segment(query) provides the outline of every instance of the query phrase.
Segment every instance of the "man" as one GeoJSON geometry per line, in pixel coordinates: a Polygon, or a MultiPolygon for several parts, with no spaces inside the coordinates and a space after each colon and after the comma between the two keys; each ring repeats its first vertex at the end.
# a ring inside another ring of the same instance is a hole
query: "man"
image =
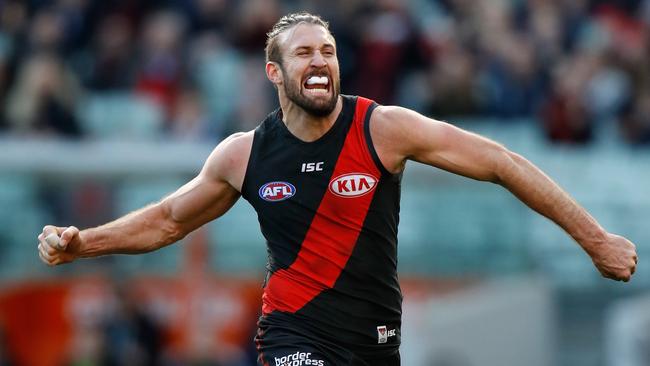
{"type": "Polygon", "coordinates": [[[628,282],[638,262],[634,245],[623,237],[609,234],[583,209],[535,166],[497,143],[400,107],[380,106],[364,98],[339,94],[339,71],[335,41],[326,24],[318,16],[304,13],[283,16],[268,35],[266,74],[277,90],[281,108],[269,115],[255,131],[234,134],[215,147],[198,176],[161,201],[105,225],[81,231],[74,227],[46,226],[39,238],[39,255],[46,264],[55,265],[81,258],[116,253],[142,253],[165,247],[226,212],[241,195],[256,209],[261,229],[268,243],[269,263],[256,341],[261,365],[399,365],[401,295],[396,272],[396,247],[401,175],[406,161],[410,159],[479,180],[501,184],[533,209],[557,223],[583,247],[603,276],[628,282]]]}

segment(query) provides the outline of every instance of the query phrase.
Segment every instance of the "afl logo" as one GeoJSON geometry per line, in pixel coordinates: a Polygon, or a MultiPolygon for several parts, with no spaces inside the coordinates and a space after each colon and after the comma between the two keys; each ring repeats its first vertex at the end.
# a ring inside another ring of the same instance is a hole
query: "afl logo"
{"type": "Polygon", "coordinates": [[[259,196],[263,199],[267,201],[273,202],[285,200],[295,195],[296,191],[295,187],[291,184],[287,182],[269,182],[260,187],[259,192],[259,196]]]}
{"type": "Polygon", "coordinates": [[[329,185],[329,189],[334,195],[347,198],[350,198],[362,196],[374,190],[377,183],[377,179],[371,175],[360,173],[351,173],[339,176],[331,181],[329,185]]]}

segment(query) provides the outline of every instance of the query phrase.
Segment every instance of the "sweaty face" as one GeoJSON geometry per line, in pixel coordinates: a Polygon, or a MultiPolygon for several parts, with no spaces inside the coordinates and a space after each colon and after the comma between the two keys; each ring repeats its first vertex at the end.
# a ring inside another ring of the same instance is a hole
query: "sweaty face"
{"type": "Polygon", "coordinates": [[[283,88],[288,99],[308,113],[320,117],[329,115],[335,109],[340,91],[340,84],[339,69],[334,40],[330,33],[321,26],[309,24],[300,24],[290,29],[282,45],[283,59],[281,67],[283,74],[283,88]]]}

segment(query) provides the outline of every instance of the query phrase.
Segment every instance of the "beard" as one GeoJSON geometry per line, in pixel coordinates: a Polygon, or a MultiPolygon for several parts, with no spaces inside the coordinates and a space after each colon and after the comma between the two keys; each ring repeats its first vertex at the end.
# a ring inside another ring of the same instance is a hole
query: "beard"
{"type": "Polygon", "coordinates": [[[329,74],[315,73],[313,75],[322,76],[327,76],[330,80],[332,93],[330,98],[324,101],[321,99],[313,99],[301,93],[301,84],[296,85],[296,84],[287,79],[285,71],[283,84],[285,93],[288,99],[311,115],[318,117],[323,117],[327,116],[335,109],[340,92],[340,80],[334,80],[329,74]]]}

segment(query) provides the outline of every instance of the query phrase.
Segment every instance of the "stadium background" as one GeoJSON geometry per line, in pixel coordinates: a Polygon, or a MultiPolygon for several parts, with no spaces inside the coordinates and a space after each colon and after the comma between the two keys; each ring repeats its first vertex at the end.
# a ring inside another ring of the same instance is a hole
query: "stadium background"
{"type": "Polygon", "coordinates": [[[404,366],[541,365],[638,366],[650,364],[649,255],[650,177],[650,1],[546,0],[344,0],[326,1],[275,0],[115,1],[69,0],[0,0],[0,235],[0,365],[254,365],[253,338],[266,252],[253,212],[241,201],[230,213],[177,244],[148,255],[107,257],[51,269],[38,261],[35,238],[45,223],[86,227],[100,224],[161,197],[195,175],[213,146],[231,132],[252,129],[278,102],[262,70],[265,33],[284,12],[309,9],[329,20],[338,44],[343,92],[371,97],[383,104],[400,104],[496,139],[541,166],[611,231],[626,235],[639,246],[639,270],[630,284],[601,280],[585,254],[555,226],[532,213],[498,186],[471,181],[410,163],[403,184],[399,268],[405,291],[404,344],[402,348],[404,366]]]}

